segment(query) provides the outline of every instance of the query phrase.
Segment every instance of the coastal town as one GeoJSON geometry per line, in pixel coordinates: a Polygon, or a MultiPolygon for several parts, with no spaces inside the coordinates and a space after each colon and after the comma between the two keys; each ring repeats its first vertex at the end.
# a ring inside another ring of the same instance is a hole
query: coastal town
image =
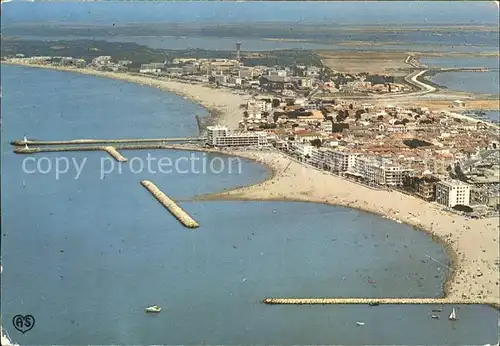
{"type": "MultiPolygon", "coordinates": [[[[120,72],[178,81],[226,90],[233,94],[246,96],[246,100],[233,115],[237,122],[209,124],[198,118],[200,129],[207,138],[205,145],[224,149],[239,147],[275,149],[300,163],[376,189],[394,189],[442,206],[445,210],[472,218],[491,217],[497,216],[500,209],[500,150],[498,138],[498,126],[479,112],[463,114],[464,100],[449,101],[452,110],[431,110],[427,107],[407,105],[395,105],[373,99],[368,95],[404,95],[418,90],[417,86],[397,77],[364,73],[352,74],[340,73],[324,67],[298,65],[290,66],[242,66],[240,49],[242,43],[236,43],[235,59],[176,58],[160,63],[141,64],[138,71],[129,70],[132,61],[114,61],[111,56],[99,56],[90,61],[68,57],[26,57],[21,54],[3,59],[7,62],[34,65],[89,69],[106,72],[120,72]],[[345,95],[365,95],[365,98],[351,99],[345,95]]],[[[421,64],[410,55],[406,62],[415,68],[421,64]]]]}
{"type": "MultiPolygon", "coordinates": [[[[469,301],[496,305],[499,298],[498,218],[500,207],[500,165],[499,128],[495,121],[486,118],[483,111],[467,107],[471,100],[458,99],[452,94],[439,99],[446,106],[438,108],[422,105],[420,97],[435,93],[439,87],[420,77],[426,72],[415,57],[409,55],[405,62],[410,67],[405,76],[339,72],[324,66],[307,65],[243,66],[238,45],[235,57],[222,59],[178,58],[163,62],[143,64],[134,69],[130,60],[115,60],[110,56],[98,56],[89,61],[67,57],[17,55],[2,57],[2,63],[69,71],[127,81],[162,89],[199,103],[210,111],[210,117],[188,114],[197,120],[199,136],[184,144],[154,144],[145,148],[191,150],[235,155],[264,163],[274,170],[272,178],[260,184],[200,197],[199,199],[285,200],[314,202],[346,206],[377,213],[398,223],[406,223],[432,234],[447,250],[451,258],[444,299],[469,301]]],[[[115,145],[102,148],[122,163],[127,160],[118,151],[140,147],[115,145]]],[[[39,149],[25,139],[15,153],[36,153],[39,149]]],[[[153,190],[155,197],[163,204],[178,211],[161,192],[153,190]]],[[[72,150],[97,150],[90,146],[72,150]]]]}

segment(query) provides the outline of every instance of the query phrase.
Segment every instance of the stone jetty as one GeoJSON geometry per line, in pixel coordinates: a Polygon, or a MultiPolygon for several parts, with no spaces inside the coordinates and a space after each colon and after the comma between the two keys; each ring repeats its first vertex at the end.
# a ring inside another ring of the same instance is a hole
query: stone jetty
{"type": "Polygon", "coordinates": [[[15,140],[11,142],[11,145],[18,146],[23,146],[27,145],[32,146],[55,145],[62,145],[85,144],[109,144],[134,143],[150,143],[177,142],[202,141],[206,138],[198,137],[182,137],[178,138],[173,138],[131,139],[83,139],[67,140],[53,141],[31,140],[15,140]]]}
{"type": "Polygon", "coordinates": [[[124,156],[117,151],[115,147],[110,146],[106,146],[105,148],[104,146],[104,150],[117,161],[120,162],[125,162],[128,160],[124,156]]]}
{"type": "Polygon", "coordinates": [[[171,214],[175,216],[185,227],[190,228],[196,228],[200,225],[193,219],[172,200],[167,196],[151,182],[144,179],[141,183],[157,200],[169,210],[171,214]]]}
{"type": "Polygon", "coordinates": [[[266,304],[275,305],[283,304],[294,305],[314,305],[316,304],[325,305],[360,304],[364,304],[368,305],[373,304],[436,304],[438,305],[443,304],[464,305],[476,304],[491,305],[498,308],[498,304],[494,302],[486,301],[475,299],[460,299],[438,298],[266,298],[262,301],[266,304]]]}

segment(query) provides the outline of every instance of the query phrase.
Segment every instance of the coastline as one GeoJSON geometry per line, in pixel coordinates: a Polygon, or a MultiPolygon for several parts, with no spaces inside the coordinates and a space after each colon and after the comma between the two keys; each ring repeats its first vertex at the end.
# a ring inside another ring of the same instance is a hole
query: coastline
{"type": "MultiPolygon", "coordinates": [[[[500,299],[499,286],[499,274],[494,262],[498,255],[499,237],[498,233],[499,221],[495,219],[468,220],[462,217],[444,212],[440,207],[398,192],[376,191],[300,164],[290,160],[282,154],[275,152],[263,152],[206,150],[202,148],[183,148],[177,149],[203,151],[236,156],[256,161],[267,166],[272,172],[267,180],[258,184],[234,189],[209,195],[195,197],[201,200],[217,199],[293,201],[321,203],[358,209],[391,218],[396,217],[401,221],[431,234],[433,238],[442,244],[450,259],[452,266],[444,286],[444,296],[450,298],[471,298],[497,305],[500,299]]],[[[189,98],[207,108],[217,110],[227,125],[238,123],[240,117],[239,105],[245,102],[245,98],[223,89],[213,89],[200,85],[185,84],[180,82],[159,80],[152,78],[121,73],[103,72],[93,70],[24,64],[12,64],[17,65],[50,69],[104,77],[151,86],[189,98]],[[214,98],[223,105],[217,105],[213,103],[214,98]]]]}
{"type": "Polygon", "coordinates": [[[227,90],[221,88],[217,89],[198,84],[185,83],[174,80],[162,80],[147,76],[143,76],[129,73],[109,72],[78,68],[30,64],[7,61],[1,61],[2,64],[45,69],[76,73],[108,78],[157,88],[188,99],[203,106],[209,112],[212,119],[216,120],[232,129],[238,128],[239,122],[242,118],[241,104],[246,104],[249,96],[234,94],[227,90]]]}
{"type": "Polygon", "coordinates": [[[431,235],[432,240],[440,243],[448,255],[450,263],[444,287],[444,298],[455,299],[465,298],[481,300],[486,304],[496,305],[500,302],[499,287],[499,274],[494,262],[498,254],[498,236],[499,220],[495,218],[472,220],[443,211],[439,206],[399,192],[380,191],[371,189],[312,168],[301,165],[276,152],[270,153],[239,151],[229,151],[228,154],[255,160],[272,168],[275,173],[264,182],[254,185],[208,195],[196,196],[196,200],[233,200],[310,202],[352,208],[379,215],[386,218],[394,218],[415,228],[431,235]],[[282,172],[288,167],[286,173],[282,172]]]}

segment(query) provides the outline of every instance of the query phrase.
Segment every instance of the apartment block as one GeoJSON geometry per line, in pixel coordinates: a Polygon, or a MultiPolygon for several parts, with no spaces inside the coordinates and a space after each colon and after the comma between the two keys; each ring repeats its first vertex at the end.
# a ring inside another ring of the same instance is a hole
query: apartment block
{"type": "Polygon", "coordinates": [[[354,153],[342,151],[334,150],[329,150],[324,153],[325,165],[332,171],[337,172],[341,172],[352,171],[356,163],[356,159],[359,155],[358,153],[354,153]]]}
{"type": "Polygon", "coordinates": [[[392,163],[392,162],[379,158],[375,158],[359,156],[355,158],[355,161],[352,170],[347,171],[347,173],[361,178],[370,183],[386,186],[402,186],[403,184],[404,177],[411,173],[411,169],[406,168],[392,163]]]}
{"type": "Polygon", "coordinates": [[[470,203],[470,185],[466,183],[456,180],[451,180],[447,181],[441,181],[436,184],[436,200],[438,203],[448,207],[453,207],[457,205],[464,205],[468,206],[470,203]]]}
{"type": "Polygon", "coordinates": [[[208,126],[207,129],[207,139],[206,144],[213,146],[259,146],[268,144],[267,139],[267,134],[264,132],[233,132],[229,131],[227,127],[223,126],[208,126]]]}

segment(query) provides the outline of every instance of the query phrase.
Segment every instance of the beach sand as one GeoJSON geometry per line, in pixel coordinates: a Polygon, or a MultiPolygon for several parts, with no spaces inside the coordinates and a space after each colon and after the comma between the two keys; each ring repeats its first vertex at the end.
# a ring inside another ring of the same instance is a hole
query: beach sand
{"type": "MultiPolygon", "coordinates": [[[[399,192],[371,189],[365,186],[339,178],[328,173],[301,164],[291,160],[282,153],[274,152],[230,151],[207,150],[193,146],[192,150],[217,152],[256,160],[270,167],[274,173],[270,179],[260,184],[206,196],[200,196],[199,199],[227,199],[299,201],[323,203],[351,207],[375,213],[402,221],[434,235],[445,247],[453,263],[445,289],[446,296],[455,299],[459,298],[476,299],[485,303],[499,304],[500,300],[500,271],[495,262],[499,257],[499,218],[472,220],[446,212],[439,206],[399,192]]],[[[208,108],[219,112],[219,122],[235,128],[241,118],[242,111],[239,107],[249,96],[236,95],[225,89],[214,89],[201,85],[196,85],[173,81],[157,80],[152,78],[121,73],[102,72],[94,70],[41,66],[50,69],[55,69],[117,79],[152,86],[190,98],[208,108]]],[[[178,149],[189,149],[186,145],[178,149]]],[[[26,66],[41,67],[37,65],[26,66]]]]}

